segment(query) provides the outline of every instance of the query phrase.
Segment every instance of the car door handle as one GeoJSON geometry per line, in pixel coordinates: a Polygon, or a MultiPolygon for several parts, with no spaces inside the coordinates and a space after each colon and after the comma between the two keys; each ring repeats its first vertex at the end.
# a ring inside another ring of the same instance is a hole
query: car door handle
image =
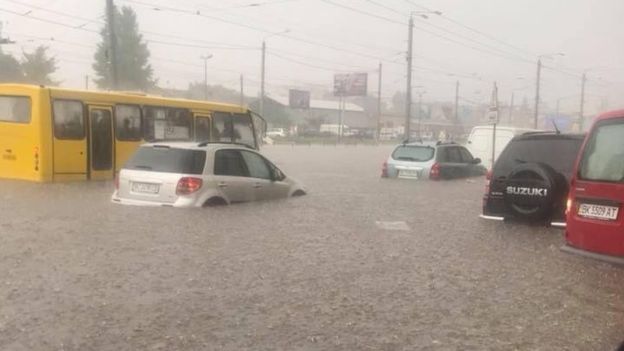
{"type": "Polygon", "coordinates": [[[262,184],[260,183],[254,183],[254,188],[261,188],[262,186],[262,184]]]}
{"type": "Polygon", "coordinates": [[[229,185],[225,182],[220,182],[216,185],[220,188],[227,188],[228,186],[229,185]]]}

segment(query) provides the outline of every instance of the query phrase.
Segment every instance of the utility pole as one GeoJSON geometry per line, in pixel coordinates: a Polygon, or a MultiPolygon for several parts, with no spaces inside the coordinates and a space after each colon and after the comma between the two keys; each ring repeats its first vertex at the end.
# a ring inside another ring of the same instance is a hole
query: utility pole
{"type": "Polygon", "coordinates": [[[408,40],[407,63],[407,76],[406,99],[406,110],[405,133],[405,139],[408,140],[410,139],[411,108],[412,100],[412,59],[413,33],[414,21],[412,16],[410,15],[408,30],[408,40]]]}
{"type": "Polygon", "coordinates": [[[262,44],[261,63],[261,80],[259,110],[260,108],[260,116],[264,117],[264,111],[265,89],[265,71],[266,49],[266,41],[263,40],[262,44]]]}
{"type": "Polygon", "coordinates": [[[377,108],[377,113],[376,134],[375,132],[376,140],[378,141],[380,137],[381,116],[382,110],[381,102],[382,92],[381,93],[382,87],[382,64],[380,61],[379,66],[378,87],[377,108]]]}
{"type": "Polygon", "coordinates": [[[204,62],[204,100],[208,100],[208,88],[207,69],[207,61],[214,56],[211,54],[206,54],[208,55],[203,55],[200,57],[204,62]]]}
{"type": "Polygon", "coordinates": [[[513,123],[513,118],[514,100],[514,92],[512,91],[510,103],[509,110],[509,124],[512,125],[513,123]]]}
{"type": "Polygon", "coordinates": [[[459,97],[459,81],[456,81],[455,101],[455,123],[459,123],[458,105],[459,97]]]}
{"type": "Polygon", "coordinates": [[[582,132],[584,127],[584,111],[585,91],[585,87],[587,79],[586,78],[586,72],[584,72],[582,76],[581,95],[580,111],[579,120],[579,131],[582,132]]]}
{"type": "Polygon", "coordinates": [[[418,138],[420,139],[422,138],[421,131],[421,114],[422,98],[423,92],[419,92],[418,94],[419,98],[418,103],[418,131],[417,129],[418,134],[418,138]]]}
{"type": "Polygon", "coordinates": [[[244,79],[242,73],[240,76],[240,105],[243,106],[245,105],[244,92],[244,79]]]}
{"type": "Polygon", "coordinates": [[[538,125],[539,106],[540,98],[540,85],[541,73],[542,65],[541,58],[542,57],[538,58],[537,67],[536,88],[535,106],[534,113],[534,121],[533,125],[534,129],[537,129],[538,125]]]}
{"type": "Polygon", "coordinates": [[[87,74],[85,77],[85,90],[88,90],[89,88],[89,77],[87,74]]]}
{"type": "Polygon", "coordinates": [[[110,79],[113,90],[117,90],[118,88],[117,45],[117,37],[115,31],[115,9],[114,5],[113,0],[106,0],[107,20],[108,33],[109,37],[109,50],[108,50],[110,66],[110,79]]]}

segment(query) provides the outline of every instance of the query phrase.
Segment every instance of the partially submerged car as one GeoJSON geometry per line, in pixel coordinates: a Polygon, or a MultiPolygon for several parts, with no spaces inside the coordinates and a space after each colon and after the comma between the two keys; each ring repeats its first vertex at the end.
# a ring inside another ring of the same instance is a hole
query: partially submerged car
{"type": "Polygon", "coordinates": [[[169,142],[146,144],[141,146],[121,170],[115,180],[116,189],[112,197],[113,202],[122,204],[135,205],[183,207],[201,207],[306,195],[306,189],[296,181],[288,177],[277,167],[262,155],[245,145],[229,143],[209,143],[169,142]]]}
{"type": "Polygon", "coordinates": [[[502,152],[491,171],[487,174],[483,206],[482,218],[497,220],[517,220],[530,223],[545,224],[561,227],[565,227],[565,215],[566,201],[575,161],[584,138],[582,134],[563,134],[556,132],[530,132],[513,138],[502,152]]]}
{"type": "Polygon", "coordinates": [[[473,157],[469,151],[464,147],[452,142],[445,143],[441,142],[431,142],[427,143],[419,142],[412,142],[398,145],[384,163],[382,169],[382,178],[428,179],[435,180],[464,178],[484,175],[487,171],[481,164],[481,159],[473,157]]]}

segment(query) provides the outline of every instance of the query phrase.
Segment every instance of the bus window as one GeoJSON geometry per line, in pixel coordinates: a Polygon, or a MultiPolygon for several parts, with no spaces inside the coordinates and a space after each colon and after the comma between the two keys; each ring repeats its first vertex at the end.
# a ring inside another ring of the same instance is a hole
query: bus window
{"type": "Polygon", "coordinates": [[[0,96],[0,122],[27,123],[29,123],[31,118],[31,103],[29,97],[7,96],[0,96]]]}
{"type": "Polygon", "coordinates": [[[141,132],[141,111],[138,106],[126,105],[117,105],[115,108],[115,133],[118,140],[123,141],[140,141],[142,137],[141,132]]]}
{"type": "Polygon", "coordinates": [[[166,120],[165,139],[179,139],[186,140],[190,139],[191,135],[191,128],[192,120],[191,115],[189,111],[185,109],[170,108],[167,112],[166,120]]]}
{"type": "Polygon", "coordinates": [[[76,140],[83,139],[85,134],[84,125],[84,115],[82,103],[77,101],[63,100],[55,100],[53,104],[54,122],[54,134],[57,139],[74,139],[76,140]]]}
{"type": "Polygon", "coordinates": [[[213,134],[211,138],[211,141],[231,142],[232,140],[233,129],[232,122],[231,114],[223,112],[214,112],[212,120],[213,122],[213,134]]]}
{"type": "Polygon", "coordinates": [[[243,143],[255,148],[254,131],[250,115],[246,114],[238,114],[236,113],[232,115],[233,132],[234,142],[243,143]]]}
{"type": "Polygon", "coordinates": [[[208,141],[210,137],[210,117],[196,116],[195,119],[195,141],[208,141]]]}
{"type": "Polygon", "coordinates": [[[186,140],[190,139],[191,133],[191,125],[192,119],[189,111],[185,109],[168,108],[160,107],[148,107],[144,109],[145,120],[144,125],[144,138],[149,141],[154,140],[186,140]]]}

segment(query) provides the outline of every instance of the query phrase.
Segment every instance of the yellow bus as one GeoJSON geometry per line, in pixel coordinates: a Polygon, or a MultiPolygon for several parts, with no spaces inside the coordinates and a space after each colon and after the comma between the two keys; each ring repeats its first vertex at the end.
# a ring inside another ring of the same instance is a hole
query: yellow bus
{"type": "Polygon", "coordinates": [[[261,135],[266,125],[261,117],[242,106],[181,99],[166,98],[132,93],[84,91],[32,85],[0,84],[0,178],[47,182],[81,180],[110,180],[142,142],[166,140],[216,141],[242,143],[258,150],[261,140],[261,135]]]}

